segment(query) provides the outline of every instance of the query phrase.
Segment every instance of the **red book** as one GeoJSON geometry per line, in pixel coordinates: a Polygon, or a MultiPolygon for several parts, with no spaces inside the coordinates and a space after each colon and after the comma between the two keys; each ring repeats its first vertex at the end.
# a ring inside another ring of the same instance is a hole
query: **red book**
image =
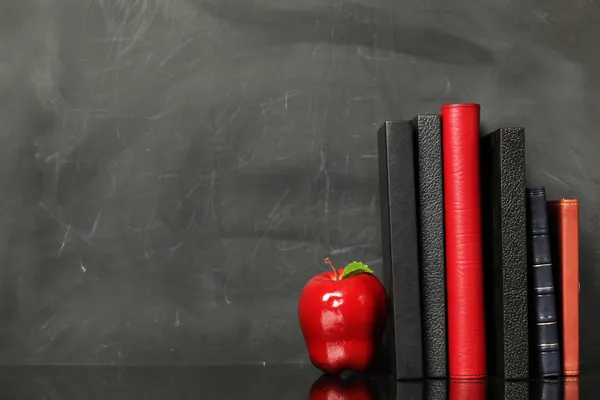
{"type": "Polygon", "coordinates": [[[482,223],[481,217],[479,141],[480,106],[476,104],[448,104],[442,106],[441,112],[443,145],[446,251],[446,263],[448,328],[449,374],[451,378],[470,379],[478,379],[486,376],[485,332],[483,286],[482,223]]]}

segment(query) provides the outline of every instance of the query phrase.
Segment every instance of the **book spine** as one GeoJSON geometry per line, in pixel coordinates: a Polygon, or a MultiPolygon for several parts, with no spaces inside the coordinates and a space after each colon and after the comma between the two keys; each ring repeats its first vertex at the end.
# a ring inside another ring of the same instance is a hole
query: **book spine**
{"type": "Polygon", "coordinates": [[[478,104],[450,104],[442,106],[441,112],[443,147],[446,255],[449,365],[449,374],[451,378],[475,379],[486,377],[485,332],[483,298],[483,276],[481,210],[479,168],[479,131],[480,109],[478,104]]]}
{"type": "Polygon", "coordinates": [[[491,373],[503,379],[527,379],[529,375],[528,309],[527,242],[525,183],[525,141],[523,128],[502,128],[483,137],[481,160],[483,165],[488,165],[482,178],[484,237],[486,248],[484,252],[486,289],[486,315],[488,323],[488,358],[491,373]]]}
{"type": "Polygon", "coordinates": [[[426,378],[442,378],[447,377],[446,289],[445,272],[443,174],[441,124],[439,115],[418,115],[414,120],[416,149],[418,206],[419,254],[421,289],[421,303],[424,355],[424,373],[426,378]]]}
{"type": "Polygon", "coordinates": [[[548,202],[552,223],[550,232],[554,243],[553,249],[556,255],[554,265],[555,276],[557,283],[557,294],[559,299],[558,316],[560,323],[559,335],[561,340],[562,362],[562,371],[565,376],[579,376],[579,231],[579,201],[575,199],[563,199],[548,202]]]}
{"type": "Polygon", "coordinates": [[[555,288],[552,265],[545,188],[527,188],[528,225],[529,265],[531,287],[532,333],[532,343],[533,369],[539,377],[548,377],[560,375],[560,352],[556,309],[555,288]]]}
{"type": "Polygon", "coordinates": [[[412,121],[387,121],[378,133],[379,168],[382,217],[381,223],[382,229],[383,280],[389,297],[390,305],[389,317],[385,341],[390,362],[391,371],[397,379],[423,379],[423,357],[421,325],[419,271],[417,231],[417,215],[413,131],[412,121]]]}

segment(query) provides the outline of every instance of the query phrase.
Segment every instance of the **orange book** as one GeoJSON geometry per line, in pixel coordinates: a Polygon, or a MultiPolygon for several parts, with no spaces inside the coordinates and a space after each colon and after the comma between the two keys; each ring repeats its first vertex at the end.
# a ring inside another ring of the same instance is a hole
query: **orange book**
{"type": "Polygon", "coordinates": [[[562,361],[562,368],[564,376],[579,376],[579,370],[579,239],[579,201],[575,199],[562,199],[548,202],[551,225],[551,234],[553,245],[553,260],[555,271],[555,284],[557,288],[558,300],[557,298],[560,329],[562,361]]]}

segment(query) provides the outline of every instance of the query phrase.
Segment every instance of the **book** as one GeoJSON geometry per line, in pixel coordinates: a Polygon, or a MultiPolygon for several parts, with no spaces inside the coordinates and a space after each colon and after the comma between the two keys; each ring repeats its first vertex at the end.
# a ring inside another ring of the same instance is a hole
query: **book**
{"type": "Polygon", "coordinates": [[[426,378],[442,378],[447,377],[446,283],[445,278],[444,213],[442,149],[441,122],[439,115],[419,115],[413,119],[415,134],[415,142],[418,215],[418,232],[421,294],[421,307],[424,353],[424,374],[426,378]]]}
{"type": "Polygon", "coordinates": [[[550,219],[550,228],[553,257],[553,266],[558,307],[557,312],[560,327],[559,333],[562,361],[562,373],[566,376],[579,376],[579,370],[579,241],[579,201],[575,199],[563,199],[548,202],[548,207],[550,219]]]}
{"type": "Polygon", "coordinates": [[[378,133],[378,143],[382,241],[383,280],[389,299],[389,317],[384,342],[389,361],[390,370],[396,379],[423,379],[423,353],[421,324],[419,270],[417,231],[417,205],[415,181],[414,138],[412,121],[386,121],[378,133]]]}
{"type": "Polygon", "coordinates": [[[481,138],[481,158],[482,216],[484,231],[484,268],[488,358],[489,374],[504,379],[529,379],[528,296],[527,241],[525,179],[525,137],[523,128],[501,128],[481,138]]]}
{"type": "Polygon", "coordinates": [[[479,135],[480,107],[476,104],[446,104],[441,110],[443,149],[446,257],[447,317],[449,364],[449,377],[454,378],[473,379],[482,378],[487,375],[486,362],[484,311],[482,241],[479,156],[479,135]]]}
{"type": "Polygon", "coordinates": [[[531,315],[530,319],[531,335],[531,372],[541,378],[561,375],[561,367],[555,293],[550,245],[548,218],[545,188],[527,188],[528,240],[530,291],[530,305],[531,315]]]}

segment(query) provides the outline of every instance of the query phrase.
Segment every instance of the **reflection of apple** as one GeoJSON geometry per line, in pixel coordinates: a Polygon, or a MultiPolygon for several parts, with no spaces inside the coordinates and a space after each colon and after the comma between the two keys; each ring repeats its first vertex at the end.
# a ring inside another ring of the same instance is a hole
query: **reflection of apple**
{"type": "Polygon", "coordinates": [[[387,306],[385,288],[365,263],[352,262],[343,269],[336,269],[328,258],[326,261],[333,270],[314,277],[306,284],[300,296],[298,308],[299,323],[304,337],[311,362],[325,373],[336,374],[346,370],[362,372],[369,366],[377,350],[386,322],[387,306]]]}
{"type": "Polygon", "coordinates": [[[366,381],[361,376],[356,376],[345,380],[336,375],[332,375],[324,374],[313,383],[309,393],[309,400],[372,400],[373,398],[366,381]]]}

